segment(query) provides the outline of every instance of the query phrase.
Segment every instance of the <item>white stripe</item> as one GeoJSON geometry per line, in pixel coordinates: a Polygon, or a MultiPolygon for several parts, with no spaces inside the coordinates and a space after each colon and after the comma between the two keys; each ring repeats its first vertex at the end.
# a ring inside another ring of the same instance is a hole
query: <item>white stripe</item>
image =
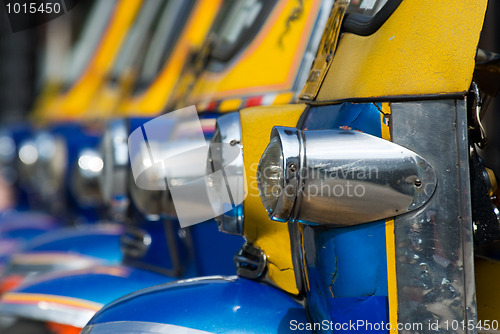
{"type": "Polygon", "coordinates": [[[267,105],[272,105],[275,100],[277,96],[277,94],[267,94],[263,96],[262,101],[262,105],[266,106],[267,105]]]}
{"type": "Polygon", "coordinates": [[[153,323],[149,322],[119,321],[121,322],[104,323],[90,326],[83,328],[82,334],[114,334],[118,333],[125,334],[162,334],[166,333],[171,334],[212,334],[212,333],[186,327],[169,324],[153,323]]]}

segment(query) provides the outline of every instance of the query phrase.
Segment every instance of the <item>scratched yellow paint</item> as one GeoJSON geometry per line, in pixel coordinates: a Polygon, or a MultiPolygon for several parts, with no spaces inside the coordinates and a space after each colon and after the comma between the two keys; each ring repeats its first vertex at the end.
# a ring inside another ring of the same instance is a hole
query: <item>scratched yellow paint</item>
{"type": "Polygon", "coordinates": [[[424,0],[405,0],[377,32],[367,37],[347,33],[341,38],[334,58],[317,97],[318,101],[405,95],[438,94],[461,92],[468,90],[472,79],[476,49],[483,22],[487,0],[466,0],[446,1],[424,0]]]}
{"type": "Polygon", "coordinates": [[[486,320],[489,322],[490,326],[492,321],[500,322],[500,291],[497,287],[498,283],[498,278],[500,275],[500,261],[481,258],[475,258],[475,276],[476,290],[478,319],[484,326],[486,320]]]}
{"type": "Polygon", "coordinates": [[[256,169],[261,156],[268,144],[273,126],[290,126],[295,127],[306,106],[302,104],[294,105],[258,107],[244,109],[240,111],[240,115],[242,130],[243,152],[248,189],[248,195],[244,202],[244,213],[245,217],[244,234],[247,241],[265,251],[268,262],[268,276],[277,286],[290,293],[298,294],[291,256],[290,238],[287,224],[270,220],[259,196],[256,178],[256,169]]]}

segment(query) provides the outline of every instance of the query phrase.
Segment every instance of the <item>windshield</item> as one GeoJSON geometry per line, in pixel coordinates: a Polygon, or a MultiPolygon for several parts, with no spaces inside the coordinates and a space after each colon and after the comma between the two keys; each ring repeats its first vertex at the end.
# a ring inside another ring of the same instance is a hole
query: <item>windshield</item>
{"type": "Polygon", "coordinates": [[[68,63],[67,75],[65,79],[65,85],[67,90],[81,76],[91,59],[94,52],[98,45],[107,26],[114,8],[117,0],[102,0],[95,3],[89,15],[89,20],[81,34],[73,50],[68,63]]]}
{"type": "Polygon", "coordinates": [[[121,322],[116,322],[99,324],[95,325],[87,326],[82,330],[81,334],[114,334],[118,333],[125,334],[162,334],[167,333],[176,334],[174,333],[183,334],[211,334],[208,332],[189,328],[180,326],[165,324],[146,322],[123,321],[121,322]]]}
{"type": "Polygon", "coordinates": [[[184,1],[169,1],[163,10],[158,20],[157,26],[151,40],[150,45],[144,58],[136,85],[135,89],[136,93],[148,87],[157,76],[166,62],[181,33],[188,18],[195,0],[186,0],[184,1]]]}
{"type": "Polygon", "coordinates": [[[346,15],[343,24],[344,31],[363,36],[367,36],[376,32],[392,14],[397,8],[402,1],[403,0],[351,0],[347,8],[346,15]]]}
{"type": "Polygon", "coordinates": [[[211,53],[212,57],[220,61],[225,62],[229,61],[248,41],[252,40],[254,36],[258,31],[273,7],[276,1],[274,0],[235,0],[235,1],[226,1],[216,20],[212,29],[211,38],[214,42],[214,46],[211,53]]]}
{"type": "Polygon", "coordinates": [[[389,0],[351,0],[347,9],[347,13],[355,13],[370,17],[374,17],[382,8],[389,0]]]}
{"type": "Polygon", "coordinates": [[[111,73],[112,80],[115,80],[127,70],[131,67],[135,65],[151,39],[151,36],[158,22],[157,17],[161,12],[161,8],[167,2],[155,1],[146,1],[142,6],[137,18],[121,49],[111,73]]]}

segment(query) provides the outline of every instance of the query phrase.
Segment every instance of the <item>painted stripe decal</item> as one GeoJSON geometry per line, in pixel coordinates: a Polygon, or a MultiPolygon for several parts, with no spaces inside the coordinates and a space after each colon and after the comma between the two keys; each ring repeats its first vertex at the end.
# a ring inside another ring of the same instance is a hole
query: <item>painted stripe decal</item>
{"type": "Polygon", "coordinates": [[[58,304],[67,307],[85,309],[96,311],[100,310],[104,306],[103,304],[87,301],[80,299],[60,296],[43,294],[27,293],[21,293],[11,292],[6,294],[2,297],[1,304],[16,304],[37,305],[44,302],[58,304]]]}

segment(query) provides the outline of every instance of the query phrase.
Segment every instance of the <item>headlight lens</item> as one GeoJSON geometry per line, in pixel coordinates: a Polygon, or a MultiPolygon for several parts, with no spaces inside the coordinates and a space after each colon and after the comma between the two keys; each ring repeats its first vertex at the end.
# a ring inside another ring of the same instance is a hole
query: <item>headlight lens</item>
{"type": "Polygon", "coordinates": [[[259,190],[262,202],[269,214],[273,213],[278,203],[279,198],[284,186],[283,163],[283,153],[281,147],[281,143],[278,137],[274,137],[262,155],[257,172],[257,177],[259,185],[259,190]]]}

